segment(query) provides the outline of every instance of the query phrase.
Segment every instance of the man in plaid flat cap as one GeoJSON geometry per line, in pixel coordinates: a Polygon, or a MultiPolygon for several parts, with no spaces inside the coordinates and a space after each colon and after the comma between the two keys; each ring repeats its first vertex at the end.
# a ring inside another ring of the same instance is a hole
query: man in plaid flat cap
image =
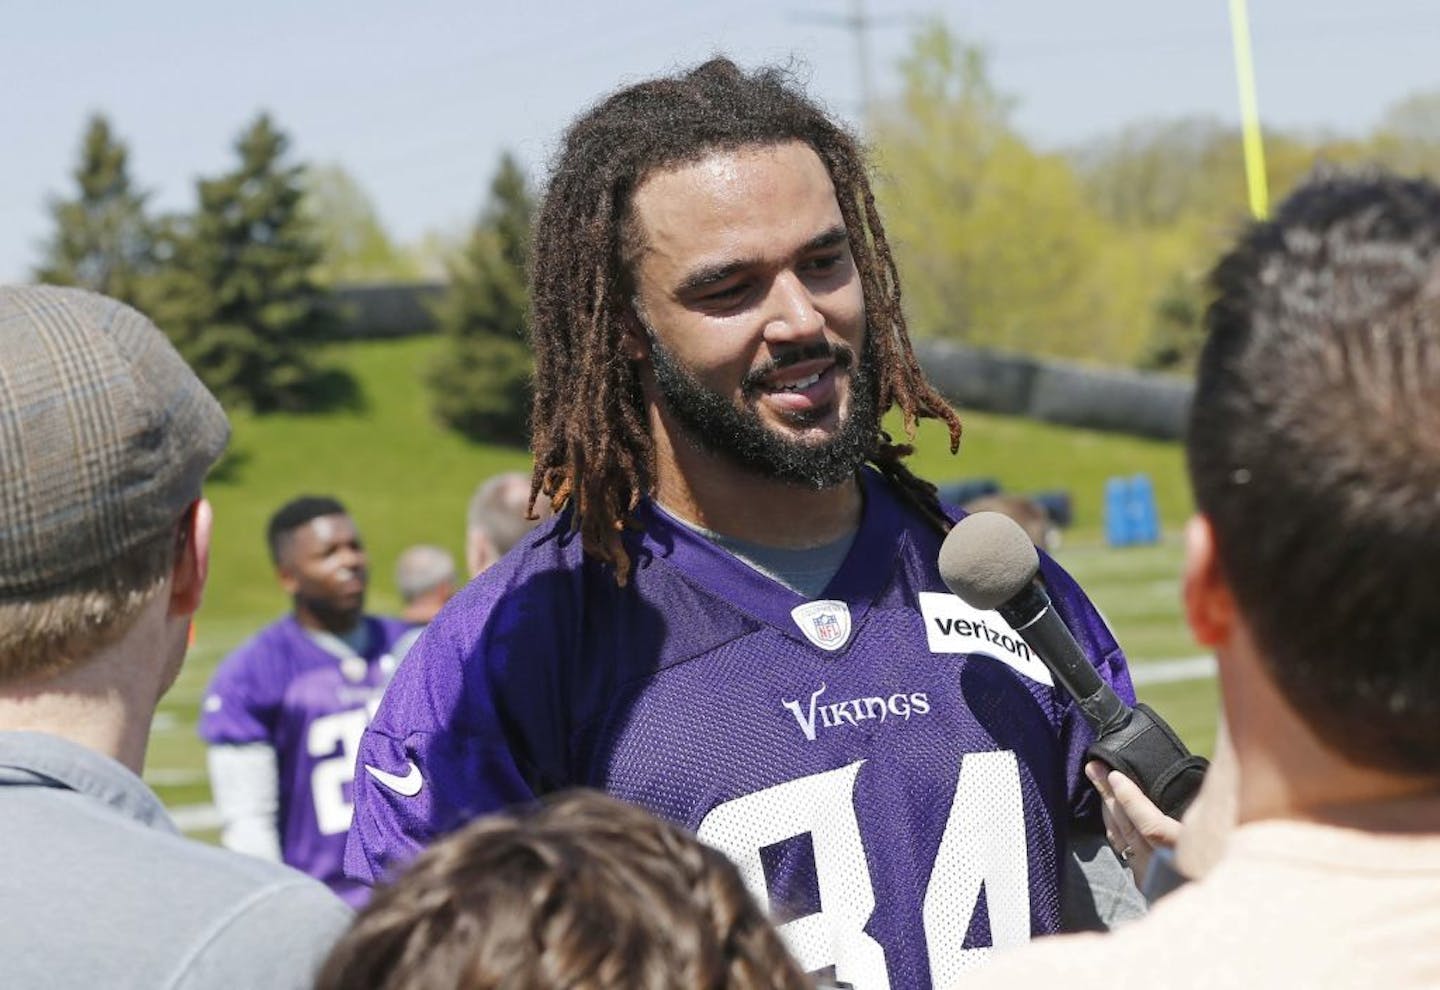
{"type": "Polygon", "coordinates": [[[180,670],[192,616],[200,603],[208,568],[212,510],[200,494],[202,480],[226,445],[230,428],[220,407],[150,320],[122,304],[79,289],[0,286],[0,817],[5,841],[0,844],[0,952],[8,986],[113,987],[308,986],[328,947],[349,922],[348,910],[321,885],[293,871],[181,838],[155,794],[139,779],[155,707],[180,670]]]}

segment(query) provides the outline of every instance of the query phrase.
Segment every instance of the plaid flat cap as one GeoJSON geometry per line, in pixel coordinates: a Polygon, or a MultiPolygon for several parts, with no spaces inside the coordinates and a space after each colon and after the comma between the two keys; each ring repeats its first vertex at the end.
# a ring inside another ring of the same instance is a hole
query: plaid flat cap
{"type": "Polygon", "coordinates": [[[116,301],[84,290],[43,286],[0,286],[0,600],[13,600],[62,589],[174,525],[188,504],[199,496],[204,476],[222,453],[230,435],[224,411],[159,330],[144,315],[116,301]]]}

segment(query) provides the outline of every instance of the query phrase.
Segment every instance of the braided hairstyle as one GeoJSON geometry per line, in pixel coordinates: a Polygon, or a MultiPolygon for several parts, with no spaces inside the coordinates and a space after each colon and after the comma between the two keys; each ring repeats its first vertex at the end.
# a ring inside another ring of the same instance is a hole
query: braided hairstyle
{"type": "MultiPolygon", "coordinates": [[[[619,91],[599,103],[569,127],[553,165],[536,225],[531,274],[531,329],[535,358],[535,383],[531,425],[535,458],[531,497],[548,494],[557,510],[570,503],[587,552],[615,566],[618,583],[625,584],[630,564],[620,534],[641,498],[654,486],[654,452],[636,368],[622,350],[633,294],[634,192],[656,170],[692,164],[716,152],[799,141],[812,148],[830,173],[866,301],[868,352],[874,355],[880,414],[899,406],[908,440],[922,417],[946,422],[952,453],[958,449],[961,427],[958,416],[924,378],[908,338],[896,268],[873,197],[862,151],[856,140],[803,94],[790,72],[772,66],[747,74],[726,58],[715,58],[681,75],[642,82],[619,91]]],[[[902,462],[914,450],[881,430],[867,459],[894,481],[903,495],[943,530],[948,526],[932,485],[914,476],[902,462]]]]}

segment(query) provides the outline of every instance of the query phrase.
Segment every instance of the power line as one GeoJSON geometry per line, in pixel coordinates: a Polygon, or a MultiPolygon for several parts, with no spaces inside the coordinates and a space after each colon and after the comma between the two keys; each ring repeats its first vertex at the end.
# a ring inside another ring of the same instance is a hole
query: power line
{"type": "Polygon", "coordinates": [[[898,25],[913,20],[911,16],[903,14],[877,17],[866,12],[864,0],[849,0],[847,14],[816,11],[796,11],[791,13],[791,19],[845,29],[851,33],[855,48],[855,56],[859,77],[861,121],[868,123],[873,99],[873,78],[869,35],[872,28],[898,25]]]}

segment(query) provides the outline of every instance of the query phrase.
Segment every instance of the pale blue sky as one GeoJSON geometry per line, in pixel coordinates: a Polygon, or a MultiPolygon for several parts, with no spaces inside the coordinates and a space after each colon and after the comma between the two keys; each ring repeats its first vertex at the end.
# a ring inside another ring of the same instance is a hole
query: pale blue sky
{"type": "MultiPolygon", "coordinates": [[[[853,112],[860,88],[852,35],[811,15],[846,13],[846,0],[742,0],[697,5],[655,0],[482,2],[253,0],[229,5],[153,0],[90,2],[0,0],[0,279],[25,278],[48,228],[46,195],[66,193],[85,115],[101,109],[131,147],[133,175],[161,208],[190,208],[195,177],[229,168],[233,136],[262,108],[272,111],[305,161],[342,163],[371,194],[392,234],[407,241],[430,229],[461,229],[474,214],[499,151],[509,146],[537,171],[569,117],[617,85],[723,51],[746,63],[797,57],[808,66],[812,91],[841,113],[853,112]]],[[[1048,147],[1072,143],[1141,118],[1196,113],[1237,118],[1226,0],[868,0],[873,76],[878,93],[894,91],[895,67],[915,19],[935,15],[990,49],[994,82],[1018,98],[1016,121],[1027,135],[1048,147]]],[[[1430,0],[1250,0],[1262,116],[1278,125],[1359,132],[1369,129],[1386,105],[1409,92],[1440,88],[1440,5],[1430,0]]]]}

